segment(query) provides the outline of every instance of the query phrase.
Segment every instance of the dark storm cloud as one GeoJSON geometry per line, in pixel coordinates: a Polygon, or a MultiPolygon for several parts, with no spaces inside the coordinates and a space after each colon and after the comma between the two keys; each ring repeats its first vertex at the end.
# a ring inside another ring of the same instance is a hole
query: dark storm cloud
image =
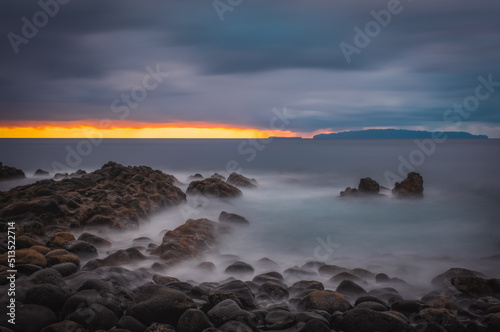
{"type": "MultiPolygon", "coordinates": [[[[245,0],[231,12],[224,13],[224,21],[220,21],[211,1],[135,1],[129,0],[70,2],[60,6],[59,11],[26,45],[20,44],[16,55],[7,36],[10,31],[21,35],[22,17],[32,18],[41,8],[37,3],[6,0],[0,6],[0,120],[77,120],[109,117],[111,101],[139,84],[146,73],[145,67],[159,65],[172,74],[130,115],[129,120],[160,122],[173,121],[210,121],[267,128],[272,108],[288,107],[298,115],[288,129],[302,131],[335,128],[388,127],[439,126],[445,110],[474,92],[478,76],[492,73],[496,81],[500,81],[498,66],[500,58],[500,23],[498,19],[500,3],[489,1],[479,2],[443,0],[437,1],[401,1],[401,11],[357,54],[352,54],[352,63],[347,62],[338,45],[342,42],[354,45],[355,27],[363,29],[373,18],[370,12],[385,10],[390,1],[255,1],[245,0]]],[[[492,127],[500,126],[498,94],[481,103],[479,110],[464,120],[492,127]]]]}

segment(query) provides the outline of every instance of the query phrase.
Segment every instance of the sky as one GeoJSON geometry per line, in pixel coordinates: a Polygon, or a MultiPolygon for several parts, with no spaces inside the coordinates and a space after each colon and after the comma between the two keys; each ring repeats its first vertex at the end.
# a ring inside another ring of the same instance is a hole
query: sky
{"type": "Polygon", "coordinates": [[[466,131],[500,139],[500,1],[442,0],[365,0],[306,1],[292,0],[107,0],[49,0],[31,1],[3,0],[0,5],[0,137],[81,137],[92,135],[107,137],[218,137],[312,136],[321,133],[380,128],[466,131]]]}

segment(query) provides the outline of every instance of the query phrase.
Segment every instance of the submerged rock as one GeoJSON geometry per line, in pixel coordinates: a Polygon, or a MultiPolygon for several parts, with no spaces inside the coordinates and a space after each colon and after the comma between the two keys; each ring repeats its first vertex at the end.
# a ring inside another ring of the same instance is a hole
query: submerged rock
{"type": "Polygon", "coordinates": [[[227,211],[222,211],[218,218],[219,221],[224,222],[232,223],[237,224],[247,224],[249,223],[247,219],[244,217],[237,214],[231,213],[225,212],[227,211]]]}
{"type": "Polygon", "coordinates": [[[405,180],[401,181],[401,183],[395,183],[395,188],[391,191],[398,197],[402,198],[419,197],[423,197],[423,193],[424,189],[423,184],[423,180],[422,176],[418,173],[414,172],[410,172],[405,180]]]}
{"type": "Polygon", "coordinates": [[[358,186],[358,188],[353,188],[347,187],[344,192],[343,190],[340,194],[340,197],[361,196],[368,195],[378,195],[380,190],[380,185],[374,180],[368,177],[360,179],[358,186]]]}
{"type": "Polygon", "coordinates": [[[34,174],[34,176],[48,176],[49,174],[49,172],[41,169],[37,169],[34,174]]]}

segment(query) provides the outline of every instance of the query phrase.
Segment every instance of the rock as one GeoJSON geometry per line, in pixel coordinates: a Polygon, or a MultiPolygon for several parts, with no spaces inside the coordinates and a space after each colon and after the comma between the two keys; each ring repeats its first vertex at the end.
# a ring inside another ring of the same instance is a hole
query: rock
{"type": "Polygon", "coordinates": [[[40,285],[35,285],[29,288],[26,293],[24,300],[24,304],[35,304],[44,306],[54,311],[55,312],[59,312],[62,308],[64,304],[71,294],[66,290],[57,286],[50,284],[42,284],[40,285]]]}
{"type": "Polygon", "coordinates": [[[198,194],[206,196],[221,198],[231,198],[241,196],[242,192],[237,188],[229,184],[218,179],[210,178],[198,181],[194,181],[190,183],[186,192],[188,194],[198,194]]]}
{"type": "Polygon", "coordinates": [[[68,262],[64,263],[61,263],[53,265],[50,267],[56,270],[64,277],[66,277],[73,274],[77,272],[78,268],[78,266],[72,263],[68,262]]]}
{"type": "Polygon", "coordinates": [[[432,279],[432,284],[435,286],[442,286],[443,284],[450,283],[452,278],[455,277],[474,277],[485,278],[487,277],[483,274],[479,272],[471,270],[460,268],[452,268],[432,279]]]}
{"type": "Polygon", "coordinates": [[[423,193],[424,189],[423,184],[423,180],[422,176],[418,173],[414,172],[409,172],[407,178],[400,183],[396,182],[393,190],[392,191],[396,196],[400,198],[417,197],[423,197],[423,193]]]}
{"type": "Polygon", "coordinates": [[[354,282],[349,280],[343,280],[339,285],[336,290],[336,292],[340,293],[346,296],[351,297],[357,298],[358,297],[367,294],[367,292],[360,286],[354,282]]]}
{"type": "Polygon", "coordinates": [[[0,181],[18,179],[27,178],[22,170],[16,168],[3,165],[4,164],[0,162],[0,181]]]}
{"type": "Polygon", "coordinates": [[[411,317],[418,313],[423,309],[429,307],[423,303],[419,301],[415,301],[407,300],[405,301],[400,301],[396,302],[391,305],[391,309],[392,311],[396,311],[401,313],[407,317],[411,317]]]}
{"type": "Polygon", "coordinates": [[[388,311],[388,308],[384,305],[380,303],[372,301],[368,301],[360,303],[354,307],[359,309],[361,309],[360,308],[383,312],[388,311]]]}
{"type": "Polygon", "coordinates": [[[307,322],[303,327],[298,330],[298,332],[329,332],[331,331],[327,324],[324,322],[320,320],[316,319],[312,319],[307,322]]]}
{"type": "Polygon", "coordinates": [[[235,280],[226,283],[220,286],[215,288],[211,293],[230,292],[237,297],[241,304],[241,308],[245,310],[251,310],[258,309],[259,307],[255,300],[255,297],[248,284],[243,282],[239,280],[235,280]]]}
{"type": "Polygon", "coordinates": [[[226,268],[225,273],[233,274],[234,275],[249,274],[253,274],[254,272],[254,268],[250,265],[244,262],[239,261],[232,264],[226,268]]]}
{"type": "Polygon", "coordinates": [[[156,274],[154,274],[152,279],[153,279],[154,284],[165,285],[172,283],[179,282],[181,281],[177,278],[168,276],[164,276],[156,274]]]}
{"type": "Polygon", "coordinates": [[[226,178],[223,176],[217,173],[216,173],[212,175],[211,178],[218,179],[222,181],[226,181],[226,178]]]}
{"type": "Polygon", "coordinates": [[[298,304],[297,308],[302,311],[309,310],[323,310],[331,314],[336,311],[344,312],[352,308],[350,304],[343,295],[335,292],[329,291],[313,291],[303,298],[298,304]]]}
{"type": "Polygon", "coordinates": [[[67,332],[71,331],[72,332],[87,332],[88,330],[86,329],[81,325],[77,323],[70,320],[65,320],[60,322],[48,325],[41,330],[41,332],[67,332]]]}
{"type": "Polygon", "coordinates": [[[15,331],[32,332],[39,332],[45,327],[49,325],[57,322],[57,317],[53,311],[46,307],[38,305],[32,304],[24,304],[16,306],[16,320],[15,331]]]}
{"type": "Polygon", "coordinates": [[[318,313],[313,311],[310,311],[306,312],[300,312],[295,315],[295,320],[298,322],[307,322],[311,320],[318,320],[322,322],[327,325],[329,324],[329,320],[318,313]]]}
{"type": "Polygon", "coordinates": [[[380,185],[374,180],[368,177],[366,178],[361,178],[358,187],[358,192],[363,194],[367,194],[374,195],[378,194],[380,190],[380,185]]]}
{"type": "Polygon", "coordinates": [[[262,258],[257,261],[257,265],[262,268],[271,269],[278,268],[279,266],[276,262],[266,257],[262,258]]]}
{"type": "Polygon", "coordinates": [[[169,324],[166,324],[154,323],[150,325],[144,332],[177,332],[173,326],[169,324]]]}
{"type": "Polygon", "coordinates": [[[204,271],[211,272],[216,271],[216,266],[211,262],[203,262],[197,265],[197,269],[204,271]]]}
{"type": "Polygon", "coordinates": [[[227,211],[222,211],[218,219],[221,222],[225,222],[237,224],[247,224],[249,223],[247,219],[237,214],[231,213],[225,212],[227,211]]]}
{"type": "MultiPolygon", "coordinates": [[[[20,249],[15,251],[15,260],[16,264],[31,264],[36,265],[42,267],[47,267],[47,261],[44,255],[32,249],[20,249]]],[[[8,260],[8,253],[3,253],[5,254],[0,255],[0,264],[7,266],[8,260]]]]}
{"type": "Polygon", "coordinates": [[[359,193],[357,189],[355,188],[353,188],[347,187],[345,190],[340,192],[340,197],[353,197],[359,196],[359,193]]]}
{"type": "Polygon", "coordinates": [[[435,296],[425,301],[426,304],[434,308],[444,308],[450,310],[457,310],[458,308],[456,304],[454,302],[447,298],[442,296],[435,296]]]}
{"type": "Polygon", "coordinates": [[[271,282],[267,281],[260,286],[258,290],[259,295],[260,294],[266,294],[270,296],[272,300],[277,301],[279,301],[288,300],[289,296],[289,294],[288,290],[284,287],[278,284],[271,282]]]}
{"type": "Polygon", "coordinates": [[[255,179],[251,179],[237,173],[233,172],[234,173],[231,173],[226,182],[239,187],[246,187],[253,188],[257,187],[257,182],[255,179]]]}
{"type": "Polygon", "coordinates": [[[190,219],[185,224],[178,227],[174,231],[169,231],[164,235],[162,244],[151,251],[151,255],[159,255],[165,262],[166,266],[178,263],[187,259],[194,258],[205,251],[216,247],[219,235],[228,232],[227,226],[221,225],[207,219],[200,219],[196,220],[190,219]]]}
{"type": "Polygon", "coordinates": [[[255,276],[252,280],[252,282],[259,286],[266,282],[273,282],[280,285],[284,283],[284,279],[282,275],[280,273],[276,272],[270,272],[262,274],[255,276]]]}
{"type": "Polygon", "coordinates": [[[376,275],[375,278],[376,283],[387,283],[391,281],[391,280],[387,275],[383,273],[380,273],[376,275]]]}
{"type": "Polygon", "coordinates": [[[392,304],[399,301],[402,301],[403,299],[399,292],[393,288],[389,287],[384,287],[386,288],[373,289],[368,292],[368,295],[379,299],[389,304],[392,304]]]}
{"type": "Polygon", "coordinates": [[[214,325],[218,327],[222,325],[226,322],[233,320],[247,321],[251,317],[250,313],[240,308],[237,303],[229,299],[228,299],[219,303],[210,310],[207,314],[210,321],[214,323],[214,325]]]}
{"type": "Polygon", "coordinates": [[[490,331],[500,331],[500,313],[496,313],[489,318],[487,326],[489,332],[490,331]]]}
{"type": "Polygon", "coordinates": [[[83,307],[79,308],[69,315],[68,314],[67,319],[74,321],[78,323],[92,331],[103,330],[109,330],[118,323],[118,319],[114,312],[102,305],[97,303],[93,303],[88,307],[83,307]]]}
{"type": "Polygon", "coordinates": [[[42,270],[43,268],[39,266],[31,264],[18,264],[17,266],[16,264],[16,269],[18,272],[27,276],[31,275],[36,272],[42,270]]]}
{"type": "Polygon", "coordinates": [[[80,261],[78,256],[63,249],[57,249],[52,251],[45,255],[45,257],[47,260],[47,265],[50,266],[62,263],[71,263],[79,267],[80,261]]]}
{"type": "Polygon", "coordinates": [[[295,282],[292,286],[292,288],[295,288],[305,290],[309,289],[316,290],[324,290],[324,286],[321,282],[313,280],[300,280],[302,281],[295,282]]]}
{"type": "Polygon", "coordinates": [[[348,311],[336,321],[335,327],[339,330],[349,332],[353,331],[360,332],[371,332],[375,331],[394,332],[406,331],[409,327],[407,323],[396,315],[391,314],[391,312],[380,312],[367,309],[356,308],[348,311]]]}
{"type": "Polygon", "coordinates": [[[47,247],[49,247],[55,249],[65,249],[68,243],[75,241],[73,234],[66,232],[57,232],[59,233],[55,233],[47,243],[47,247]]]}
{"type": "Polygon", "coordinates": [[[181,315],[186,311],[190,309],[196,309],[195,303],[187,296],[182,292],[159,285],[148,285],[140,288],[136,294],[136,296],[131,303],[127,314],[136,318],[144,324],[148,326],[154,322],[170,324],[176,326],[181,315]]]}
{"type": "Polygon", "coordinates": [[[131,316],[125,315],[117,322],[116,327],[119,328],[128,330],[132,332],[144,332],[147,328],[147,326],[143,324],[133,317],[131,316]]]}
{"type": "Polygon", "coordinates": [[[52,268],[46,268],[36,272],[29,276],[26,281],[28,285],[32,285],[51,284],[60,287],[66,287],[66,284],[61,274],[56,270],[52,268]]]}
{"type": "Polygon", "coordinates": [[[284,276],[287,278],[297,278],[302,279],[313,278],[317,277],[317,273],[308,270],[302,269],[296,266],[294,266],[294,267],[286,269],[284,272],[284,276]]]}
{"type": "Polygon", "coordinates": [[[44,246],[32,246],[34,247],[30,247],[30,249],[34,250],[42,254],[42,255],[46,255],[47,253],[51,251],[51,249],[44,246]]]}
{"type": "Polygon", "coordinates": [[[414,321],[417,322],[422,321],[435,323],[445,328],[449,332],[461,331],[462,326],[458,320],[457,316],[452,313],[446,309],[438,308],[428,308],[422,310],[415,316],[414,321]]]}
{"type": "Polygon", "coordinates": [[[318,270],[318,272],[320,276],[324,276],[331,277],[338,274],[338,273],[345,272],[347,269],[344,268],[336,265],[329,265],[328,264],[321,266],[318,270]]]}
{"type": "Polygon", "coordinates": [[[72,241],[67,244],[65,249],[69,252],[76,254],[79,258],[84,259],[89,259],[98,256],[97,249],[92,245],[86,242],[78,240],[74,240],[76,241],[72,241]]]}
{"type": "Polygon", "coordinates": [[[178,332],[195,332],[202,331],[207,328],[213,327],[214,326],[207,316],[202,311],[195,309],[189,309],[182,314],[177,325],[178,332]]]}
{"type": "Polygon", "coordinates": [[[451,280],[451,284],[458,290],[464,294],[477,298],[485,296],[492,296],[500,298],[500,279],[485,279],[477,277],[453,277],[451,280]]]}
{"type": "Polygon", "coordinates": [[[21,236],[16,237],[16,249],[23,249],[30,248],[34,246],[45,246],[44,243],[41,242],[33,239],[29,237],[21,235],[21,236]]]}
{"type": "Polygon", "coordinates": [[[356,276],[351,273],[347,272],[343,272],[339,273],[330,279],[329,281],[335,283],[339,283],[345,280],[353,281],[354,282],[358,283],[362,283],[366,282],[362,279],[356,276]]]}
{"type": "Polygon", "coordinates": [[[266,329],[271,330],[280,330],[285,329],[292,326],[295,322],[294,315],[288,311],[284,310],[273,310],[268,313],[265,317],[265,323],[266,329]]]}
{"type": "Polygon", "coordinates": [[[79,241],[83,241],[88,243],[98,248],[103,247],[111,247],[111,242],[101,237],[94,235],[93,234],[84,232],[78,238],[79,241]]]}
{"type": "Polygon", "coordinates": [[[37,169],[34,174],[34,176],[49,176],[49,172],[41,169],[37,169]]]}
{"type": "MultiPolygon", "coordinates": [[[[220,329],[215,331],[228,332],[251,332],[255,331],[252,328],[245,324],[241,322],[237,321],[229,321],[218,328],[220,329]]],[[[207,332],[207,330],[206,330],[202,332],[207,332]]]]}

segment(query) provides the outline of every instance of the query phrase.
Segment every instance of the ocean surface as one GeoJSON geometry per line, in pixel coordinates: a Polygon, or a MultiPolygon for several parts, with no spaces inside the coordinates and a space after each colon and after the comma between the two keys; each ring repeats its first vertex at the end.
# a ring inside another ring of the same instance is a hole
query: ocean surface
{"type": "MultiPolygon", "coordinates": [[[[118,247],[128,248],[135,237],[146,236],[160,243],[163,230],[172,229],[191,218],[208,218],[215,221],[222,210],[243,215],[250,221],[250,226],[239,230],[224,240],[219,253],[236,255],[242,260],[252,263],[265,256],[285,266],[300,265],[313,260],[350,267],[360,267],[383,271],[391,276],[399,276],[416,285],[428,283],[433,276],[455,266],[479,269],[493,277],[500,277],[499,262],[484,258],[500,254],[500,140],[449,140],[442,142],[403,140],[299,140],[289,139],[259,140],[124,140],[2,139],[0,143],[0,162],[25,170],[28,180],[0,182],[0,190],[7,190],[13,186],[34,182],[33,173],[39,168],[52,172],[84,170],[93,171],[110,160],[127,165],[147,165],[173,175],[184,184],[181,189],[187,189],[189,175],[200,172],[205,178],[216,172],[226,177],[234,170],[258,181],[259,189],[243,189],[243,197],[229,201],[189,199],[188,203],[154,216],[137,230],[114,234],[118,247]],[[370,177],[386,187],[392,188],[397,177],[413,169],[424,177],[424,198],[416,200],[397,199],[389,195],[371,198],[341,199],[338,194],[347,187],[356,187],[361,177],[370,177]]],[[[192,280],[197,277],[189,271],[192,280]]],[[[179,274],[188,273],[180,268],[179,274]]]]}

